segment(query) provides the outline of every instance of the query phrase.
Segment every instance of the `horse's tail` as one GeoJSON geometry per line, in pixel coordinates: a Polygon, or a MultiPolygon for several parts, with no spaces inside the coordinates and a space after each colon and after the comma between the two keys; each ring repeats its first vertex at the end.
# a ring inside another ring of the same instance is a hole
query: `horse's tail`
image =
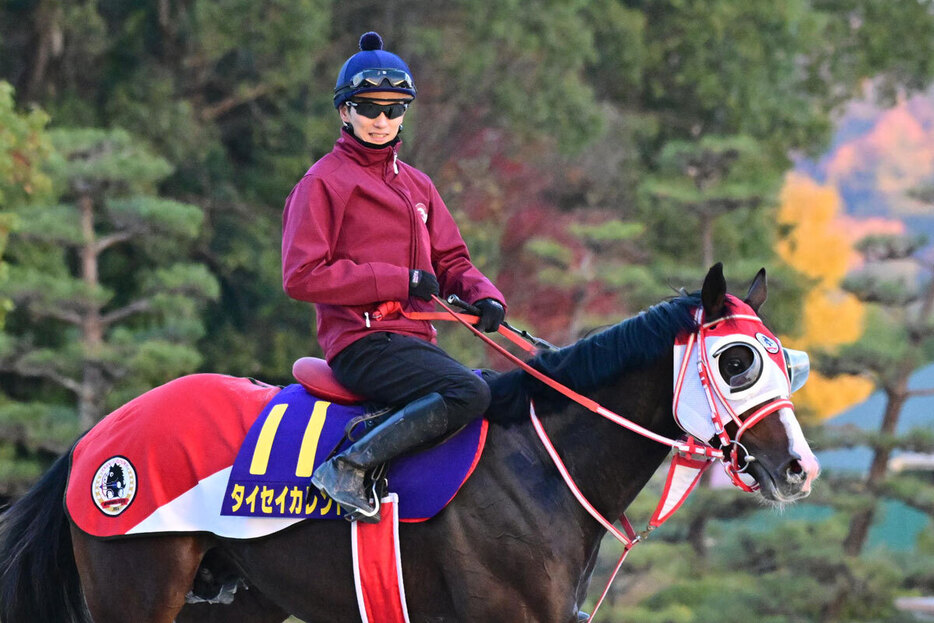
{"type": "Polygon", "coordinates": [[[0,516],[0,620],[4,623],[34,623],[39,622],[90,623],[90,617],[85,606],[78,573],[73,553],[69,525],[63,506],[63,501],[69,468],[69,452],[56,461],[50,469],[29,492],[0,516]]]}

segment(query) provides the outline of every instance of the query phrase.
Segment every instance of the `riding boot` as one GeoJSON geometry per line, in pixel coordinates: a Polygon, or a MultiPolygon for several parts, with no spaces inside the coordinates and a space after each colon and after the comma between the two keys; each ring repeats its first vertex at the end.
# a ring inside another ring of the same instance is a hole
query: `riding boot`
{"type": "Polygon", "coordinates": [[[364,487],[366,474],[371,469],[419,445],[441,436],[448,430],[447,406],[439,393],[431,393],[410,403],[392,415],[342,452],[323,463],[313,472],[311,483],[349,511],[346,517],[374,523],[379,521],[378,505],[376,500],[371,501],[364,487]]]}

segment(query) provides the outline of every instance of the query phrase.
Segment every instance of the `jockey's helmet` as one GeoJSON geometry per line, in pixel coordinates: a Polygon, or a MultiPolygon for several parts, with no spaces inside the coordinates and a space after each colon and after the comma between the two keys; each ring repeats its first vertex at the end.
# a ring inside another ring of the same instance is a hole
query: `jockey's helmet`
{"type": "Polygon", "coordinates": [[[409,68],[400,57],[383,49],[383,39],[375,32],[367,32],[359,40],[360,51],[346,60],[339,73],[334,91],[334,103],[336,108],[357,94],[374,91],[385,91],[402,93],[415,98],[416,90],[409,68]]]}

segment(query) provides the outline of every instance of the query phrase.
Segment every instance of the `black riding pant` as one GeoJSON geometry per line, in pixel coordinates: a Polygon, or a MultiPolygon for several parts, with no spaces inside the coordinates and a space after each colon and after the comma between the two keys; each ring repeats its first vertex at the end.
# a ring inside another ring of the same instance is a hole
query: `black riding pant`
{"type": "Polygon", "coordinates": [[[484,414],[490,402],[490,391],[485,381],[472,371],[451,357],[437,346],[415,337],[385,332],[375,332],[354,342],[341,351],[331,360],[330,365],[337,379],[350,390],[372,401],[400,408],[417,399],[433,392],[440,394],[447,408],[449,430],[453,430],[484,414]]]}

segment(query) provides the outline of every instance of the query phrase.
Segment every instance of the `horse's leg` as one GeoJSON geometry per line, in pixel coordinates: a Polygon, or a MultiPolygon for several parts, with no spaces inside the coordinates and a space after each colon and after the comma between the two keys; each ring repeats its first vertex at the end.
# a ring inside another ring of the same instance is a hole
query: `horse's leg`
{"type": "Polygon", "coordinates": [[[227,541],[219,546],[227,557],[263,596],[307,623],[328,623],[332,621],[358,621],[358,608],[355,595],[351,548],[350,525],[342,520],[310,520],[265,538],[245,541],[227,541]]]}
{"type": "Polygon", "coordinates": [[[207,538],[198,536],[146,536],[109,540],[97,539],[89,536],[72,526],[71,530],[75,557],[86,601],[95,623],[124,623],[129,620],[140,623],[171,623],[185,604],[185,597],[190,589],[201,560],[208,547],[207,538]]]}

